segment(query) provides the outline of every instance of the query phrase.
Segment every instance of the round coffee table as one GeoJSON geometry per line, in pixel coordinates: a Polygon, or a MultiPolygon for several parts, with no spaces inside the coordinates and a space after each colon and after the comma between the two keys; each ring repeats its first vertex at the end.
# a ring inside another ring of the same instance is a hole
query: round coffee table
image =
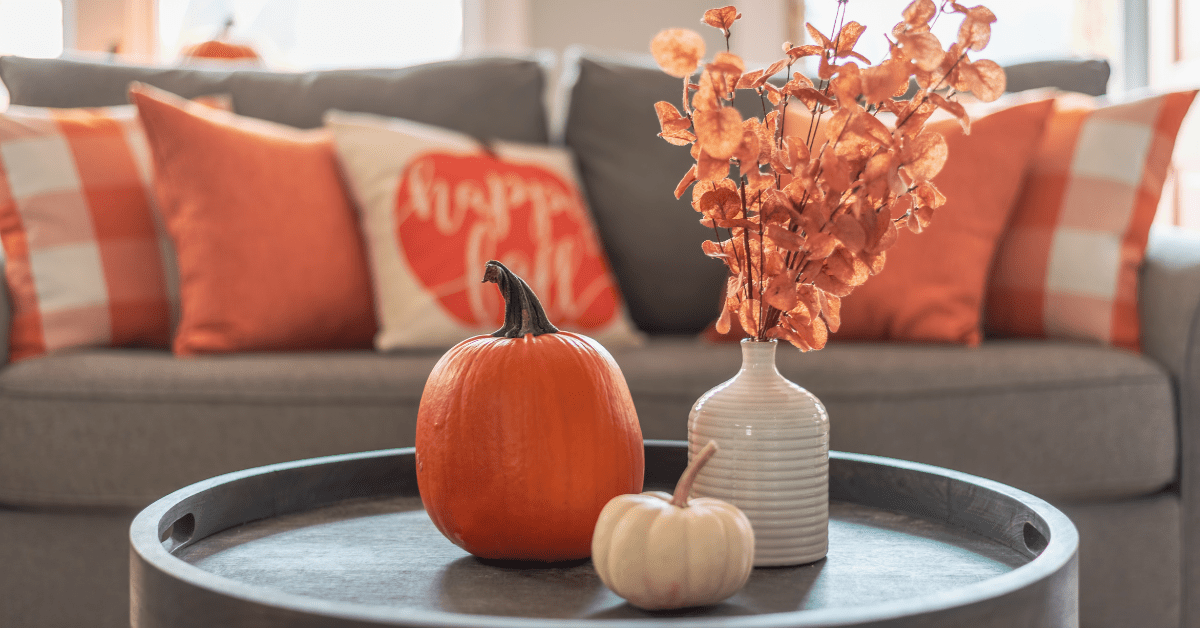
{"type": "MultiPolygon", "coordinates": [[[[645,612],[631,606],[604,587],[588,561],[553,565],[494,562],[477,560],[441,536],[420,505],[412,448],[304,460],[232,473],[184,488],[152,504],[138,515],[131,526],[131,607],[133,628],[443,626],[475,627],[724,626],[765,628],[778,626],[1073,627],[1078,625],[1077,530],[1061,512],[1029,494],[992,481],[916,463],[834,452],[830,461],[830,550],[826,559],[807,566],[757,569],[744,589],[721,605],[674,612],[645,612]]],[[[688,461],[684,442],[646,441],[646,489],[671,490],[688,461]]]]}

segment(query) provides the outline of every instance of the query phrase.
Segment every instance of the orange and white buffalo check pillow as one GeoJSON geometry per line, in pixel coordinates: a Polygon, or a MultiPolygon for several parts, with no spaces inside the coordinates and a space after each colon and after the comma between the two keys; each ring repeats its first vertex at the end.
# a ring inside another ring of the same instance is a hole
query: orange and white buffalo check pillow
{"type": "Polygon", "coordinates": [[[999,336],[1066,338],[1101,342],[1138,351],[1137,276],[1179,129],[1196,91],[1160,95],[1114,104],[1084,96],[1060,96],[1029,169],[1008,230],[1000,243],[987,298],[984,327],[991,334],[999,336]]]}
{"type": "Polygon", "coordinates": [[[87,109],[52,109],[12,106],[0,116],[0,232],[6,257],[5,273],[12,301],[10,359],[17,360],[67,348],[86,346],[170,346],[172,312],[177,309],[177,279],[170,244],[153,207],[151,164],[148,147],[134,106],[87,109]]]}

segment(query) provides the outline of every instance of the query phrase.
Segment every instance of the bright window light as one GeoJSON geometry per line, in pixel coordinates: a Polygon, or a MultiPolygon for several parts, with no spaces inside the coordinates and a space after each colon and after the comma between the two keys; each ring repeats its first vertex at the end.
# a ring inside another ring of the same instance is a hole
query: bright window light
{"type": "Polygon", "coordinates": [[[342,67],[380,67],[405,65],[457,57],[462,51],[462,0],[439,0],[435,2],[412,0],[159,0],[160,51],[164,60],[173,59],[183,47],[215,37],[230,16],[235,20],[230,39],[252,44],[270,67],[302,70],[342,67]]]}
{"type": "Polygon", "coordinates": [[[62,4],[60,0],[0,0],[0,54],[33,57],[57,57],[63,52],[63,25],[62,4]]]}
{"type": "MultiPolygon", "coordinates": [[[[1072,25],[1075,3],[1043,0],[1001,0],[983,3],[995,13],[997,20],[992,26],[992,35],[989,44],[983,51],[971,54],[971,58],[991,59],[1003,65],[1038,59],[1069,56],[1072,52],[1072,25]]],[[[855,50],[877,64],[886,56],[889,49],[884,35],[890,36],[892,27],[902,19],[902,12],[911,0],[850,0],[846,6],[846,21],[855,20],[867,27],[855,50]]],[[[837,0],[807,0],[805,19],[827,36],[834,37],[832,30],[838,5],[837,0]]],[[[956,40],[961,14],[940,14],[932,31],[945,46],[956,40]]],[[[975,6],[979,2],[970,2],[967,6],[975,6]]]]}

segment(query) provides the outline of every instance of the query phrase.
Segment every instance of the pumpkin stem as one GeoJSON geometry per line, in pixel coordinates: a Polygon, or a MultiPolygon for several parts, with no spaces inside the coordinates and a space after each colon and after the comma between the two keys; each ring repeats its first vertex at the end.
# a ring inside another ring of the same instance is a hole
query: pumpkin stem
{"type": "Polygon", "coordinates": [[[684,471],[677,485],[670,503],[675,506],[682,508],[687,506],[687,500],[696,477],[701,469],[716,452],[718,448],[716,441],[710,440],[701,450],[684,471]]]}
{"type": "Polygon", "coordinates": [[[497,284],[505,300],[505,317],[503,327],[490,335],[494,337],[520,338],[528,334],[536,336],[560,331],[550,323],[540,302],[526,282],[498,261],[493,260],[486,263],[483,281],[497,284]]]}

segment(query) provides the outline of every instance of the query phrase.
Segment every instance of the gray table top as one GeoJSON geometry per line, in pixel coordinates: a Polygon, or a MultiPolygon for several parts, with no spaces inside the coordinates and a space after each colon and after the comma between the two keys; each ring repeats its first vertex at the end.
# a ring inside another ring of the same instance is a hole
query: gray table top
{"type": "MultiPolygon", "coordinates": [[[[1041,500],[997,483],[923,465],[867,456],[831,453],[830,549],[828,558],[808,566],[756,569],[744,589],[719,606],[649,614],[626,603],[603,586],[588,560],[551,566],[477,560],[441,536],[420,505],[409,449],[317,459],[230,474],[179,491],[143,511],[132,526],[134,625],[138,627],[221,625],[236,626],[387,626],[420,625],[497,626],[632,624],[770,626],[1077,626],[1077,533],[1065,516],[1041,500]]],[[[670,489],[687,461],[683,442],[647,442],[647,489],[670,489]]]]}

